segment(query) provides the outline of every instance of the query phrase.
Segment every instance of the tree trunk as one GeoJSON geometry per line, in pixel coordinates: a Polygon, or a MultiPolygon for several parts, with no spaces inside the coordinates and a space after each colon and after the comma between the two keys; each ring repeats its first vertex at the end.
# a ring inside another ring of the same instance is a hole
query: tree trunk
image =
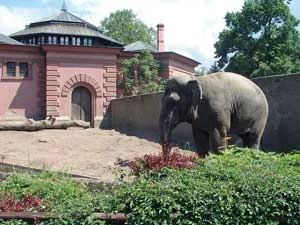
{"type": "Polygon", "coordinates": [[[66,129],[70,127],[75,127],[88,128],[90,127],[90,123],[85,121],[77,120],[55,121],[57,120],[53,117],[48,118],[50,119],[45,120],[35,121],[31,119],[16,121],[10,120],[12,121],[1,121],[0,119],[0,131],[16,130],[17,131],[35,131],[45,129],[66,129]]]}

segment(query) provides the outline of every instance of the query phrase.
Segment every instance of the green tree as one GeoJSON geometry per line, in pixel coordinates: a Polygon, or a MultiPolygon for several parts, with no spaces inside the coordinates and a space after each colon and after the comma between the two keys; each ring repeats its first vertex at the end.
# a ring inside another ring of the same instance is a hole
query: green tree
{"type": "Polygon", "coordinates": [[[220,67],[219,69],[218,64],[217,62],[214,62],[210,68],[208,72],[209,73],[215,73],[220,71],[220,67]]]}
{"type": "Polygon", "coordinates": [[[288,5],[291,0],[246,0],[240,12],[229,13],[225,16],[226,24],[226,28],[219,35],[219,39],[215,44],[217,61],[219,69],[224,69],[228,71],[240,73],[248,77],[266,76],[270,75],[291,73],[300,71],[300,41],[299,32],[296,28],[299,22],[291,13],[288,5]]]}
{"type": "Polygon", "coordinates": [[[194,71],[195,76],[202,76],[207,74],[208,72],[206,67],[200,66],[202,67],[196,67],[194,71]]]}
{"type": "Polygon", "coordinates": [[[127,96],[157,92],[163,90],[165,86],[165,82],[162,78],[158,76],[160,67],[159,62],[154,59],[152,54],[148,50],[144,50],[132,57],[133,58],[123,60],[121,64],[122,78],[117,85],[124,90],[124,95],[127,96]]]}
{"type": "Polygon", "coordinates": [[[118,41],[125,45],[130,44],[137,41],[142,41],[150,45],[155,46],[156,37],[156,33],[155,28],[149,27],[136,16],[133,11],[128,9],[118,10],[110,14],[109,17],[104,18],[100,23],[100,28],[104,33],[106,35],[113,38],[118,41]]]}

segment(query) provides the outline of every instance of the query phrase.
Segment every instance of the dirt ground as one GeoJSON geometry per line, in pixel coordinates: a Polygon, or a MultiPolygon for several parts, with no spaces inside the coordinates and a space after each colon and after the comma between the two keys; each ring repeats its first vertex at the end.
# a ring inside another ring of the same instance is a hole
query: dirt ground
{"type": "Polygon", "coordinates": [[[152,153],[157,153],[161,150],[161,146],[156,142],[151,140],[157,139],[158,134],[148,134],[146,138],[140,138],[133,136],[128,136],[113,130],[87,129],[86,130],[76,129],[69,129],[67,130],[44,130],[35,132],[5,131],[0,131],[0,160],[5,163],[15,164],[23,166],[57,171],[70,173],[97,178],[105,182],[112,182],[117,176],[116,171],[120,170],[120,166],[114,165],[121,160],[132,160],[136,157],[152,153]]]}

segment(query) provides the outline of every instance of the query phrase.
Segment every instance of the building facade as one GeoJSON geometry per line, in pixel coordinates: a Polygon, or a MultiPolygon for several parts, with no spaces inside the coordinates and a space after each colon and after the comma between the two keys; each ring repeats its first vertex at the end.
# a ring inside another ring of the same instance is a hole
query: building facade
{"type": "Polygon", "coordinates": [[[132,56],[141,50],[148,49],[160,63],[162,68],[162,76],[166,79],[176,75],[187,74],[192,75],[195,68],[199,63],[194,60],[173,52],[164,52],[163,25],[158,24],[158,48],[149,49],[144,45],[139,46],[136,42],[129,46],[125,46],[101,33],[99,29],[69,12],[64,4],[60,11],[54,15],[30,24],[23,30],[4,38],[0,39],[0,117],[4,118],[12,114],[23,117],[38,119],[42,119],[48,116],[54,116],[58,119],[79,119],[91,122],[92,127],[109,127],[111,116],[110,101],[118,96],[117,84],[119,67],[121,61],[132,56]]]}

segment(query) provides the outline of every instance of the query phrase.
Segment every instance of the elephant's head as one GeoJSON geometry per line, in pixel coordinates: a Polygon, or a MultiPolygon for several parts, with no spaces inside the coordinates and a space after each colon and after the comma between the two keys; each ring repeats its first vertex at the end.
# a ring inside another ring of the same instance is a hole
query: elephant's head
{"type": "Polygon", "coordinates": [[[194,80],[187,76],[179,76],[169,80],[166,86],[165,92],[161,104],[161,111],[159,120],[160,134],[161,143],[165,144],[170,142],[172,130],[181,122],[190,122],[190,123],[198,118],[198,109],[200,100],[202,97],[202,90],[201,86],[198,81],[194,80]]]}

